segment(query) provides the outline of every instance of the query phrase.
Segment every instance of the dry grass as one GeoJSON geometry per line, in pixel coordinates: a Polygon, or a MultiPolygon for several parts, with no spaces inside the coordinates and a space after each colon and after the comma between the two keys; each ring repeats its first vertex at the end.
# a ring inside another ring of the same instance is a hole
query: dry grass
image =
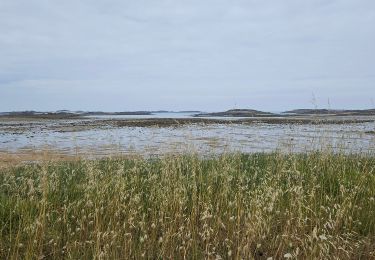
{"type": "Polygon", "coordinates": [[[63,153],[56,150],[31,150],[31,149],[23,152],[11,153],[4,151],[0,151],[0,169],[12,167],[25,164],[25,163],[46,162],[71,161],[76,161],[82,159],[78,156],[68,155],[63,153]]]}
{"type": "Polygon", "coordinates": [[[375,158],[370,156],[325,154],[317,153],[306,155],[284,155],[276,154],[233,154],[211,159],[203,159],[193,155],[170,157],[159,159],[115,159],[68,162],[53,162],[3,168],[0,175],[0,259],[124,259],[141,258],[236,259],[278,259],[282,258],[339,259],[375,259],[375,158]]]}

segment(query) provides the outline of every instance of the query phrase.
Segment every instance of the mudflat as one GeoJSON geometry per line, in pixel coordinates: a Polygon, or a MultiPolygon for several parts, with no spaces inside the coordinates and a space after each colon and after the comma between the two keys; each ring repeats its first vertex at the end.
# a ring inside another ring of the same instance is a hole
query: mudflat
{"type": "Polygon", "coordinates": [[[232,124],[237,124],[242,125],[258,123],[271,124],[305,124],[309,125],[326,124],[345,124],[360,123],[375,122],[375,116],[305,116],[295,115],[297,116],[259,117],[234,119],[222,118],[204,118],[200,117],[184,118],[151,118],[119,119],[108,119],[86,118],[81,116],[73,117],[50,116],[44,117],[34,117],[6,116],[0,117],[0,132],[12,132],[17,133],[26,131],[30,132],[42,130],[50,130],[60,132],[73,132],[94,129],[100,129],[108,127],[175,127],[187,125],[201,124],[206,125],[221,124],[225,125],[232,124]]]}
{"type": "Polygon", "coordinates": [[[279,149],[296,152],[315,150],[319,150],[321,142],[336,151],[342,150],[355,152],[364,150],[370,152],[374,151],[375,116],[369,115],[332,115],[328,114],[312,115],[291,115],[240,117],[195,117],[193,113],[183,114],[164,113],[163,115],[100,115],[96,116],[38,115],[6,115],[0,116],[0,150],[4,153],[11,153],[17,156],[26,154],[25,160],[29,161],[36,157],[33,151],[42,152],[51,150],[58,154],[72,156],[91,154],[95,156],[107,156],[116,153],[129,154],[138,153],[152,156],[167,153],[183,153],[191,147],[200,154],[217,153],[225,152],[229,150],[247,153],[271,151],[279,149]]]}

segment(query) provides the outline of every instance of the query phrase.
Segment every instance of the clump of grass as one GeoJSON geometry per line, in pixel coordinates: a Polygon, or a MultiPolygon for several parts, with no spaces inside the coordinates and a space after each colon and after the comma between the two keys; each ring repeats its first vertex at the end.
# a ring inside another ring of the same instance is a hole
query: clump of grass
{"type": "Polygon", "coordinates": [[[0,180],[0,258],[5,259],[69,258],[73,259],[186,258],[200,259],[241,258],[247,259],[260,258],[315,258],[328,259],[375,258],[375,158],[370,156],[325,154],[321,153],[293,155],[274,154],[235,154],[203,159],[193,155],[170,157],[159,159],[117,159],[37,164],[1,169],[0,180]]]}

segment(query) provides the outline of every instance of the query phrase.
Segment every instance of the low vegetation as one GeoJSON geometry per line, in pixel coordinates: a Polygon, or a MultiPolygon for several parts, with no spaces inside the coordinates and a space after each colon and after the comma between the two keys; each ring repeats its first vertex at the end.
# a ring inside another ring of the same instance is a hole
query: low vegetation
{"type": "Polygon", "coordinates": [[[41,163],[0,169],[0,259],[136,259],[140,258],[157,259],[203,259],[278,259],[282,258],[315,259],[364,259],[375,258],[375,157],[355,155],[338,155],[319,153],[305,155],[284,155],[276,154],[234,154],[202,159],[194,155],[165,157],[160,159],[111,159],[88,161],[41,163]]]}

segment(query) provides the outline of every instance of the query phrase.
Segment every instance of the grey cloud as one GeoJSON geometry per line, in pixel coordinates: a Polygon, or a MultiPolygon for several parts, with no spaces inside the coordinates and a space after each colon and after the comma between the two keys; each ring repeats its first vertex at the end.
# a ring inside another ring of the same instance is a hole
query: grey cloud
{"type": "Polygon", "coordinates": [[[374,94],[375,36],[375,2],[368,0],[309,0],[305,1],[215,0],[198,1],[168,0],[137,0],[81,1],[13,0],[0,2],[0,110],[29,109],[54,109],[69,108],[93,109],[97,108],[138,110],[145,107],[173,109],[177,108],[210,110],[221,105],[230,107],[239,96],[256,97],[258,99],[242,98],[239,105],[272,110],[281,110],[292,104],[296,106],[307,106],[312,92],[318,92],[324,101],[328,97],[338,100],[337,106],[360,107],[374,94]],[[81,102],[83,96],[92,102],[81,102]],[[101,103],[98,94],[106,97],[101,103]],[[71,89],[78,96],[73,99],[71,89]],[[29,101],[25,101],[25,95],[30,96],[29,101]],[[275,93],[282,95],[282,101],[275,93]]]}

